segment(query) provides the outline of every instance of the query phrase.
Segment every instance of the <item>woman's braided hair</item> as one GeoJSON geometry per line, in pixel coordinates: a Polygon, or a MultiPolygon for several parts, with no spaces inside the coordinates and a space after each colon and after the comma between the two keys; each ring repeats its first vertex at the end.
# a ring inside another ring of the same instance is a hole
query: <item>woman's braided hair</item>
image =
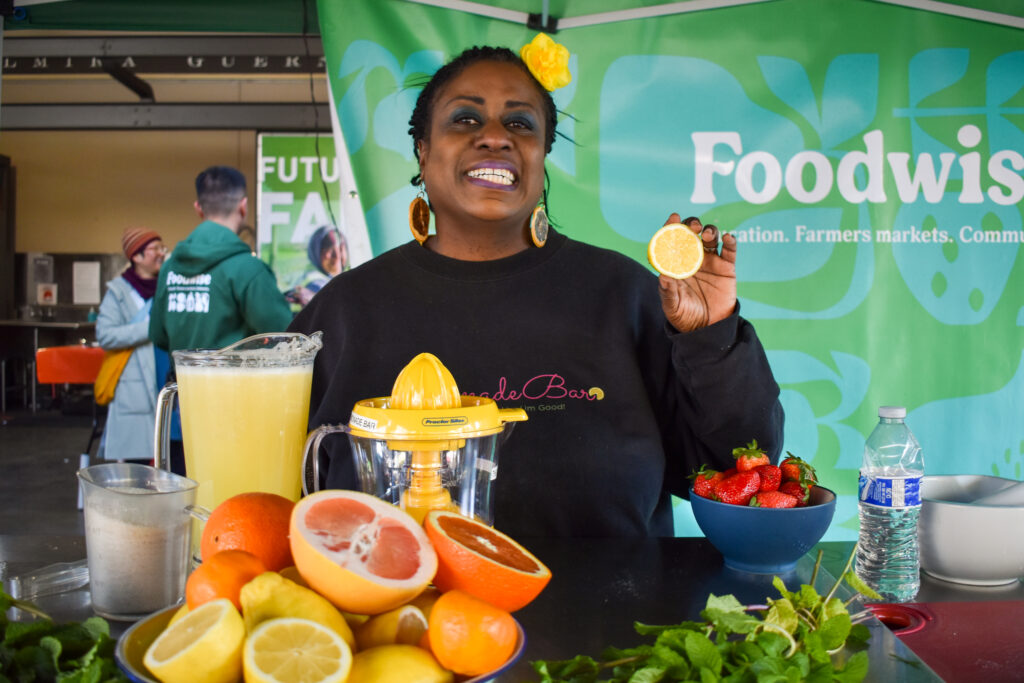
{"type": "MultiPolygon", "coordinates": [[[[476,46],[466,50],[438,70],[423,88],[417,99],[409,124],[409,133],[412,137],[415,157],[419,160],[418,142],[428,138],[431,121],[431,113],[437,94],[442,87],[468,67],[479,62],[495,62],[516,64],[528,75],[540,94],[546,115],[545,128],[545,154],[550,153],[556,135],[557,111],[551,94],[537,81],[518,55],[505,47],[476,46]]],[[[422,182],[421,176],[418,172],[412,179],[412,185],[419,186],[422,182]]]]}

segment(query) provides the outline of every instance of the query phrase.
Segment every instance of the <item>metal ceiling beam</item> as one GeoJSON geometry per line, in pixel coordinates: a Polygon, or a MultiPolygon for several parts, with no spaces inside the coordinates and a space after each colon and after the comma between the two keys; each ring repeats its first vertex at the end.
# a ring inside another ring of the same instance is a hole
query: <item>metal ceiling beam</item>
{"type": "Polygon", "coordinates": [[[307,131],[320,131],[327,132],[331,131],[331,116],[328,104],[292,103],[169,103],[165,104],[21,104],[0,106],[0,129],[7,131],[16,130],[226,130],[307,131]]]}
{"type": "Polygon", "coordinates": [[[290,35],[286,36],[226,35],[90,36],[42,37],[18,37],[7,33],[4,39],[3,50],[4,57],[31,57],[56,55],[68,57],[117,56],[165,56],[198,55],[251,56],[267,55],[272,56],[305,55],[307,45],[312,56],[323,55],[322,43],[319,36],[290,35]]]}

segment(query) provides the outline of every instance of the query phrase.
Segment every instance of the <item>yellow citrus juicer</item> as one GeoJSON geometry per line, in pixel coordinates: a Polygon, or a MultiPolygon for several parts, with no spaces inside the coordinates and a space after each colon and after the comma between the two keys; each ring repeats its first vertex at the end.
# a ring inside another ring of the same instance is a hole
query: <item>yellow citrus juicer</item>
{"type": "MultiPolygon", "coordinates": [[[[522,408],[501,408],[490,398],[460,394],[455,378],[436,356],[423,352],[410,361],[395,380],[390,396],[360,400],[354,406],[347,427],[325,427],[320,429],[347,432],[361,490],[400,506],[420,522],[430,509],[448,509],[493,524],[493,485],[498,473],[498,456],[500,447],[516,422],[528,420],[522,408]]],[[[307,441],[315,450],[320,439],[314,431],[307,441]]]]}

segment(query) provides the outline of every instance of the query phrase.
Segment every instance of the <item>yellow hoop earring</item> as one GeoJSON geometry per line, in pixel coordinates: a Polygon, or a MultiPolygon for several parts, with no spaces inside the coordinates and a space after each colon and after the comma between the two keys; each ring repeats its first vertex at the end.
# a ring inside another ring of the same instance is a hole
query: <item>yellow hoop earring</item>
{"type": "Polygon", "coordinates": [[[544,246],[547,240],[549,231],[549,224],[547,215],[543,204],[539,204],[533,211],[530,220],[530,233],[531,239],[534,245],[539,248],[544,246]]]}
{"type": "Polygon", "coordinates": [[[414,238],[418,243],[422,244],[429,238],[430,212],[429,205],[425,199],[422,187],[419,192],[410,204],[409,211],[409,223],[412,234],[414,238]]]}

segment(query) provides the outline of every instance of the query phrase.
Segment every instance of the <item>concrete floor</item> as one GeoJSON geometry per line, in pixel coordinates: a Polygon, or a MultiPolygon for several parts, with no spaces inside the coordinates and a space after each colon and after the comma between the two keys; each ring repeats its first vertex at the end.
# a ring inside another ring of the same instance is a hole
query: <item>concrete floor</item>
{"type": "MultiPolygon", "coordinates": [[[[92,427],[92,418],[88,415],[68,415],[54,409],[41,410],[34,414],[26,409],[10,410],[0,426],[0,535],[26,536],[31,535],[82,536],[84,532],[82,513],[77,509],[78,487],[76,472],[79,468],[80,456],[87,447],[92,427]]],[[[96,451],[96,444],[92,445],[92,456],[96,451]]]]}

